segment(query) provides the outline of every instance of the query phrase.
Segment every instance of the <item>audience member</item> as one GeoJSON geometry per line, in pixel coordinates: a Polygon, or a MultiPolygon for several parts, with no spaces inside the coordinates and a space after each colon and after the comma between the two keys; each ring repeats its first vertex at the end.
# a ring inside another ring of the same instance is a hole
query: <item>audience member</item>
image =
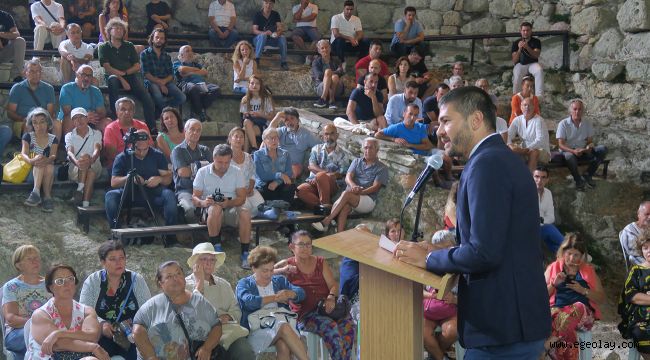
{"type": "Polygon", "coordinates": [[[217,358],[213,352],[220,353],[224,349],[217,349],[222,333],[222,323],[210,302],[200,294],[186,289],[186,283],[183,270],[179,263],[175,261],[166,261],[158,267],[156,275],[156,282],[162,292],[154,296],[142,305],[133,319],[134,327],[133,333],[138,352],[138,359],[160,359],[185,358],[204,359],[217,358]]]}
{"type": "Polygon", "coordinates": [[[142,104],[144,117],[147,125],[150,131],[156,130],[156,120],[154,103],[143,83],[140,72],[141,68],[140,59],[133,44],[131,42],[123,40],[127,30],[127,23],[117,18],[112,18],[108,23],[105,29],[108,36],[107,41],[101,44],[98,51],[100,64],[105,70],[105,74],[109,95],[109,102],[112,114],[117,117],[116,110],[114,106],[117,102],[118,97],[121,90],[128,91],[134,96],[139,99],[142,104]]]}
{"type": "Polygon", "coordinates": [[[345,74],[340,61],[336,58],[331,56],[331,45],[327,39],[320,39],[317,44],[317,50],[319,55],[311,62],[311,74],[316,94],[320,96],[318,102],[314,104],[315,107],[322,108],[328,107],[333,110],[337,109],[335,102],[337,96],[342,96],[344,91],[344,84],[341,78],[345,74]]]}
{"type": "Polygon", "coordinates": [[[4,150],[11,140],[12,136],[12,128],[6,125],[0,125],[0,156],[1,158],[4,154],[4,150]]]}
{"type": "MultiPolygon", "coordinates": [[[[39,61],[33,59],[25,62],[23,72],[25,79],[13,85],[9,93],[9,99],[6,106],[7,117],[13,121],[13,132],[15,137],[20,138],[28,130],[26,127],[26,117],[31,110],[37,107],[45,108],[53,119],[54,117],[54,105],[55,101],[54,92],[54,88],[49,84],[41,80],[42,72],[42,67],[39,61]]],[[[56,133],[58,124],[54,124],[54,132],[56,133]]]]}
{"type": "MultiPolygon", "coordinates": [[[[382,97],[382,107],[385,107],[388,101],[388,87],[387,83],[386,78],[379,74],[381,70],[380,60],[371,60],[368,67],[368,73],[373,73],[378,75],[377,90],[381,93],[382,97]]],[[[358,89],[363,89],[365,81],[365,74],[358,79],[357,86],[358,89]]]]}
{"type": "Polygon", "coordinates": [[[489,83],[487,79],[485,78],[481,78],[477,80],[476,81],[474,85],[480,88],[486,92],[490,97],[490,98],[495,106],[498,106],[498,100],[496,96],[492,93],[489,92],[489,83]]]}
{"type": "Polygon", "coordinates": [[[273,273],[285,275],[292,285],[299,286],[305,291],[306,296],[302,303],[290,307],[298,314],[298,329],[316,334],[322,338],[332,359],[350,359],[355,336],[355,324],[349,313],[341,318],[336,320],[327,315],[333,312],[337,302],[338,284],[328,264],[322,256],[316,256],[312,254],[312,239],[310,234],[303,229],[292,234],[289,247],[294,256],[282,260],[275,264],[273,273]],[[324,314],[320,311],[318,304],[323,300],[324,314]]]}
{"type": "Polygon", "coordinates": [[[262,137],[264,146],[253,153],[253,157],[256,171],[256,187],[259,191],[265,200],[283,200],[289,203],[293,202],[294,195],[296,187],[292,178],[292,167],[289,152],[279,147],[280,140],[278,130],[274,128],[269,128],[263,131],[262,137]]]}
{"type": "Polygon", "coordinates": [[[424,56],[421,51],[415,46],[408,55],[409,64],[410,66],[408,75],[412,77],[419,85],[418,97],[423,98],[430,97],[436,89],[432,81],[432,76],[424,63],[424,56]]]}
{"type": "Polygon", "coordinates": [[[277,250],[267,246],[258,246],[251,251],[248,259],[253,271],[253,275],[240,279],[236,287],[237,300],[242,311],[241,325],[251,331],[248,340],[254,352],[258,355],[272,344],[276,348],[277,358],[282,359],[289,359],[293,356],[301,360],[307,360],[308,356],[297,330],[287,316],[278,316],[269,327],[255,329],[250,327],[249,315],[261,310],[289,311],[288,302],[299,303],[305,299],[305,293],[303,289],[293,285],[283,275],[273,275],[274,265],[277,261],[277,250]]]}
{"type": "Polygon", "coordinates": [[[251,218],[257,216],[258,212],[258,206],[264,202],[263,197],[255,187],[255,177],[256,175],[255,166],[252,155],[243,151],[245,141],[245,134],[243,129],[239,127],[234,127],[229,133],[227,142],[231,147],[233,154],[231,164],[241,170],[247,185],[247,198],[244,206],[246,206],[251,214],[251,218]]]}
{"type": "Polygon", "coordinates": [[[257,75],[251,75],[246,95],[242,98],[240,106],[240,113],[242,114],[243,126],[247,140],[244,146],[246,152],[250,149],[255,150],[258,148],[257,137],[261,135],[267,127],[269,122],[275,117],[276,113],[270,91],[264,84],[262,78],[257,75]]]}
{"type": "Polygon", "coordinates": [[[233,87],[233,93],[238,94],[245,95],[248,89],[248,85],[250,78],[253,74],[257,74],[257,62],[253,61],[252,54],[253,56],[253,46],[247,41],[242,39],[235,47],[232,58],[233,68],[233,78],[234,82],[233,87]]]}
{"type": "Polygon", "coordinates": [[[20,245],[13,253],[12,258],[13,265],[19,275],[5,283],[2,288],[2,312],[5,326],[3,344],[6,350],[12,353],[15,360],[23,360],[26,352],[24,328],[26,322],[29,321],[34,311],[42,306],[51,296],[46,289],[44,279],[41,275],[41,258],[39,249],[32,245],[20,245]]]}
{"type": "MultiPolygon", "coordinates": [[[[135,128],[139,130],[143,130],[149,135],[149,130],[146,124],[139,120],[134,119],[135,103],[133,100],[127,97],[122,97],[116,101],[115,106],[117,109],[116,116],[116,120],[110,123],[105,127],[103,140],[104,162],[104,166],[110,170],[113,166],[113,161],[118,154],[123,152],[125,148],[125,144],[123,137],[128,133],[131,128],[135,128]]],[[[150,138],[150,145],[153,146],[153,140],[150,138]]]]}
{"type": "Polygon", "coordinates": [[[521,22],[520,29],[521,39],[515,40],[512,44],[511,50],[512,54],[512,61],[514,65],[513,74],[513,95],[521,91],[520,86],[523,77],[529,73],[535,78],[535,95],[540,99],[543,94],[543,69],[538,61],[541,53],[541,40],[532,36],[532,24],[529,22],[521,22]]]}
{"type": "Polygon", "coordinates": [[[353,0],[346,0],[344,3],[344,8],[342,13],[333,15],[330,23],[331,35],[330,41],[332,44],[332,50],[335,56],[337,56],[343,65],[345,71],[345,52],[357,52],[359,58],[368,55],[369,45],[369,41],[363,37],[363,31],[361,21],[359,17],[352,14],[355,6],[353,0]]]}
{"type": "Polygon", "coordinates": [[[178,88],[174,80],[171,56],[164,50],[167,42],[167,36],[164,30],[157,28],[150,35],[148,41],[149,47],[140,54],[141,71],[144,78],[144,84],[156,105],[156,118],[158,118],[161,111],[165,106],[175,107],[179,107],[185,102],[186,98],[185,94],[178,88]]]}
{"type": "Polygon", "coordinates": [[[210,27],[208,34],[211,44],[216,47],[230,48],[239,40],[239,34],[235,28],[236,22],[236,13],[235,8],[232,2],[227,0],[215,0],[210,3],[208,11],[208,19],[210,27]]]}
{"type": "Polygon", "coordinates": [[[195,61],[196,55],[190,45],[184,45],[179,49],[178,58],[173,64],[173,72],[180,88],[189,100],[191,107],[191,117],[198,118],[203,122],[211,120],[207,114],[207,110],[219,95],[219,86],[215,84],[206,82],[204,78],[208,75],[208,71],[199,63],[195,61]]]}
{"type": "Polygon", "coordinates": [[[374,73],[367,73],[364,78],[364,88],[361,89],[357,88],[352,91],[347,105],[346,112],[349,121],[354,124],[365,123],[373,130],[377,130],[385,128],[387,124],[383,108],[383,97],[380,91],[377,90],[378,75],[374,73]]]}
{"type": "MultiPolygon", "coordinates": [[[[439,126],[438,116],[440,111],[438,105],[438,103],[442,97],[450,91],[449,86],[443,82],[437,85],[435,93],[427,98],[423,101],[423,108],[422,112],[423,118],[422,122],[428,126],[428,135],[429,141],[439,149],[444,150],[444,145],[437,135],[437,130],[439,126]]],[[[443,156],[443,165],[440,172],[444,175],[444,180],[439,178],[439,172],[434,173],[433,178],[435,184],[444,188],[448,187],[453,179],[452,175],[453,159],[445,153],[443,156]]],[[[505,129],[507,134],[507,123],[505,129]]]]}
{"type": "Polygon", "coordinates": [[[100,360],[110,360],[108,353],[97,343],[101,330],[96,314],[93,308],[73,300],[79,280],[72,266],[60,264],[51,267],[45,277],[45,287],[53,296],[43,305],[34,311],[31,320],[31,330],[28,337],[26,358],[31,359],[51,359],[58,358],[66,353],[73,352],[80,358],[88,357],[100,360]]]}
{"type": "Polygon", "coordinates": [[[535,182],[539,199],[540,223],[540,234],[542,239],[546,244],[548,249],[555,254],[563,241],[564,241],[564,237],[554,224],[555,220],[554,208],[552,192],[546,187],[549,177],[549,171],[547,167],[543,166],[538,166],[533,173],[533,178],[535,182]]]}
{"type": "Polygon", "coordinates": [[[111,19],[117,18],[123,21],[126,25],[123,37],[125,41],[128,39],[128,11],[122,0],[104,0],[103,7],[98,19],[99,31],[98,45],[109,40],[110,31],[106,30],[106,26],[111,19]]]}
{"type": "Polygon", "coordinates": [[[161,118],[161,130],[156,139],[157,148],[162,152],[171,166],[171,154],[175,147],[185,140],[185,138],[183,121],[180,113],[176,108],[170,107],[166,107],[162,109],[161,118]]]}
{"type": "Polygon", "coordinates": [[[262,10],[256,13],[254,17],[252,31],[255,36],[253,40],[255,47],[255,60],[258,66],[262,53],[267,45],[277,47],[279,47],[280,53],[281,70],[290,70],[286,61],[287,49],[287,43],[281,18],[278,12],[273,10],[275,0],[264,0],[262,10]]]}
{"type": "Polygon", "coordinates": [[[151,34],[154,28],[159,28],[163,30],[168,31],[169,29],[170,21],[172,17],[171,10],[169,6],[166,2],[159,0],[151,0],[146,6],[147,23],[146,30],[146,34],[151,34]]]}
{"type": "Polygon", "coordinates": [[[650,201],[643,201],[639,206],[637,213],[637,220],[627,225],[619,234],[619,241],[624,248],[629,262],[636,265],[640,264],[644,261],[644,257],[637,247],[637,240],[643,231],[649,228],[650,222],[650,201]]]}
{"type": "Polygon", "coordinates": [[[326,230],[334,219],[336,219],[338,233],[345,230],[348,215],[353,211],[358,214],[366,214],[371,212],[376,205],[378,193],[382,187],[388,185],[388,168],[378,159],[379,143],[377,139],[373,138],[366,138],[363,142],[363,157],[355,158],[350,165],[347,172],[346,179],[347,188],[333,205],[332,209],[329,215],[320,222],[313,223],[312,226],[321,232],[326,230]]]}
{"type": "Polygon", "coordinates": [[[419,111],[416,115],[416,119],[422,119],[423,115],[422,111],[423,107],[422,101],[417,97],[418,91],[418,84],[414,81],[410,81],[406,83],[404,91],[402,94],[396,94],[389,99],[386,109],[385,115],[388,125],[398,124],[402,122],[404,113],[410,104],[415,104],[419,111]]]}
{"type": "Polygon", "coordinates": [[[90,38],[91,34],[95,29],[95,27],[97,12],[95,5],[95,1],[89,0],[73,0],[69,2],[67,23],[69,24],[74,23],[80,25],[81,33],[83,38],[90,38]]]}
{"type": "Polygon", "coordinates": [[[77,107],[71,111],[71,115],[72,122],[75,127],[70,132],[65,135],[65,144],[68,158],[70,162],[68,170],[68,176],[69,180],[77,182],[77,188],[74,193],[73,198],[75,204],[88,207],[93,194],[94,181],[102,175],[102,168],[100,160],[100,154],[102,146],[102,133],[98,130],[92,129],[89,125],[88,113],[83,107],[77,107]]]}
{"type": "Polygon", "coordinates": [[[231,166],[232,150],[228,144],[218,144],[213,151],[213,161],[211,165],[199,169],[193,182],[193,188],[192,199],[196,207],[202,209],[202,219],[205,219],[208,229],[208,234],[210,241],[214,246],[215,251],[222,252],[221,235],[222,224],[228,226],[237,227],[241,246],[241,266],[245,269],[250,269],[247,262],[251,231],[251,213],[244,205],[247,197],[247,183],[239,167],[231,166]]]}
{"type": "Polygon", "coordinates": [[[24,64],[26,44],[24,38],[22,38],[12,15],[6,11],[0,10],[0,62],[11,62],[13,66],[11,67],[10,77],[14,82],[18,82],[21,80],[21,76],[24,64]]]}
{"type": "Polygon", "coordinates": [[[390,74],[389,68],[387,64],[380,58],[382,51],[382,45],[381,41],[377,40],[373,40],[370,44],[369,51],[368,55],[361,58],[355,63],[355,81],[359,81],[369,70],[371,62],[375,60],[379,62],[380,68],[376,70],[379,75],[385,80],[390,74]]]}
{"type": "Polygon", "coordinates": [[[452,90],[465,86],[465,83],[461,77],[457,75],[452,75],[448,80],[450,89],[452,90]]]}
{"type": "Polygon", "coordinates": [[[413,80],[409,73],[410,68],[410,64],[406,56],[401,56],[403,57],[398,58],[394,65],[395,69],[395,73],[391,74],[388,78],[388,96],[391,97],[394,95],[404,92],[405,86],[407,82],[413,80]]]}
{"type": "Polygon", "coordinates": [[[570,116],[559,122],[556,133],[558,144],[566,164],[572,175],[578,190],[584,190],[585,184],[591,188],[595,188],[596,185],[592,178],[596,171],[607,155],[608,150],[606,146],[602,145],[595,145],[593,138],[595,132],[592,124],[588,121],[583,121],[583,116],[585,105],[583,101],[579,99],[575,99],[570,102],[569,109],[570,116]],[[589,166],[586,172],[581,177],[577,169],[578,161],[589,161],[589,166]]]}
{"type": "Polygon", "coordinates": [[[550,148],[548,131],[544,119],[534,113],[533,108],[533,101],[528,98],[522,101],[521,106],[521,110],[523,114],[515,118],[512,122],[508,130],[508,145],[515,153],[520,155],[527,161],[531,174],[537,166],[537,162],[546,163],[550,160],[550,148]],[[514,141],[520,138],[520,144],[514,141]]]}
{"type": "Polygon", "coordinates": [[[317,5],[308,0],[300,0],[299,4],[293,6],[292,11],[295,26],[292,32],[292,41],[297,49],[307,50],[309,48],[305,43],[306,40],[313,44],[314,44],[322,38],[317,26],[317,17],[319,9],[317,5]]]}
{"type": "Polygon", "coordinates": [[[106,111],[104,105],[104,99],[100,89],[92,84],[94,77],[91,65],[83,64],[76,69],[74,81],[63,85],[60,90],[59,103],[60,109],[57,117],[64,136],[69,133],[74,126],[71,117],[71,113],[72,109],[80,107],[85,109],[88,115],[88,122],[90,126],[103,132],[105,128],[112,120],[106,116],[106,111]]]}
{"type": "Polygon", "coordinates": [[[310,131],[300,126],[300,116],[298,112],[295,108],[286,108],[284,111],[279,113],[271,122],[269,126],[277,129],[280,142],[279,147],[288,152],[292,170],[292,179],[297,179],[302,175],[306,152],[308,151],[319,142],[310,131]],[[284,126],[279,126],[279,121],[283,121],[284,126]]]}
{"type": "Polygon", "coordinates": [[[58,50],[61,57],[60,62],[60,67],[62,74],[62,82],[67,83],[73,81],[73,73],[76,73],[80,65],[89,63],[93,59],[94,53],[94,47],[82,41],[82,31],[80,26],[75,23],[69,23],[66,28],[66,32],[68,39],[62,41],[58,46],[58,50]]]}
{"type": "Polygon", "coordinates": [[[195,119],[190,119],[185,123],[184,130],[184,141],[175,146],[171,153],[171,158],[173,177],[178,205],[183,209],[186,223],[196,223],[198,219],[195,214],[195,207],[192,199],[193,183],[199,169],[209,164],[211,159],[211,152],[207,146],[199,144],[202,131],[202,126],[201,122],[195,119]]]}
{"type": "Polygon", "coordinates": [[[402,146],[412,149],[414,154],[423,155],[427,155],[433,146],[428,137],[428,132],[427,125],[416,121],[420,112],[419,106],[415,103],[409,103],[405,108],[403,112],[402,121],[390,125],[384,129],[380,129],[375,135],[376,138],[393,142],[402,146]]]}
{"type": "Polygon", "coordinates": [[[42,0],[32,4],[30,7],[32,18],[35,24],[34,33],[34,50],[43,50],[45,44],[49,42],[54,49],[58,48],[60,42],[64,40],[66,36],[65,31],[66,22],[65,22],[63,5],[53,0],[42,0]]]}
{"type": "Polygon", "coordinates": [[[304,183],[300,184],[297,189],[297,197],[303,201],[308,208],[313,208],[319,205],[328,208],[332,208],[332,198],[339,188],[345,185],[344,178],[350,163],[347,153],[341,148],[337,146],[338,133],[336,127],[332,124],[328,124],[323,127],[321,134],[323,143],[314,145],[311,150],[308,163],[308,168],[310,172],[309,176],[304,183]]]}
{"type": "Polygon", "coordinates": [[[416,9],[412,6],[407,6],[404,10],[404,17],[396,21],[394,27],[394,34],[391,43],[390,49],[392,54],[398,57],[408,55],[412,48],[423,44],[424,38],[424,33],[422,24],[416,20],[416,9]]]}
{"type": "Polygon", "coordinates": [[[424,99],[423,104],[422,114],[424,119],[424,123],[429,124],[432,132],[436,131],[432,129],[438,127],[438,116],[440,111],[438,105],[438,103],[443,96],[451,90],[448,85],[444,83],[441,83],[437,85],[435,94],[424,99]]]}
{"type": "Polygon", "coordinates": [[[94,309],[100,322],[101,332],[98,342],[100,346],[106,350],[109,356],[120,356],[127,360],[137,360],[137,355],[135,343],[125,348],[115,340],[132,332],[133,318],[142,305],[151,298],[151,294],[143,275],[126,268],[126,254],[122,241],[110,240],[101,245],[97,252],[102,269],[88,275],[83,284],[79,298],[80,303],[94,309]]]}
{"type": "Polygon", "coordinates": [[[239,325],[242,313],[230,283],[226,280],[215,275],[215,271],[224,264],[226,256],[225,252],[215,252],[212,244],[207,242],[198,244],[193,248],[192,255],[188,258],[187,262],[192,272],[185,277],[186,289],[203,295],[214,308],[222,325],[222,336],[219,343],[226,349],[226,359],[255,360],[255,355],[246,337],[248,330],[239,325]]]}
{"type": "Polygon", "coordinates": [[[47,212],[53,212],[53,201],[51,196],[51,192],[54,179],[54,161],[56,157],[59,142],[56,136],[50,133],[53,125],[52,119],[49,112],[42,108],[38,107],[31,110],[27,116],[27,127],[34,130],[24,133],[22,137],[22,149],[21,153],[24,160],[32,165],[33,183],[33,189],[23,204],[34,207],[42,204],[42,211],[47,212]]]}
{"type": "Polygon", "coordinates": [[[456,61],[452,66],[452,74],[450,78],[444,80],[451,88],[453,80],[452,79],[460,78],[461,80],[461,85],[458,87],[463,86],[469,86],[469,83],[465,80],[463,80],[464,76],[465,76],[464,71],[464,65],[462,61],[456,61]]]}
{"type": "Polygon", "coordinates": [[[557,260],[548,266],[545,272],[547,288],[550,300],[552,323],[552,331],[549,342],[561,342],[563,346],[556,345],[548,349],[552,359],[578,359],[579,347],[566,346],[577,342],[577,331],[591,331],[594,321],[600,319],[601,315],[599,305],[605,301],[605,294],[599,278],[593,266],[586,261],[587,251],[587,246],[581,235],[568,232],[557,253],[557,260]]]}
{"type": "Polygon", "coordinates": [[[522,81],[522,87],[521,92],[517,93],[512,96],[511,103],[511,113],[509,121],[510,125],[514,119],[514,118],[521,115],[521,104],[523,100],[528,98],[532,99],[534,108],[534,112],[537,116],[541,114],[539,105],[539,101],[538,97],[533,94],[534,78],[530,76],[525,76],[522,81]]]}

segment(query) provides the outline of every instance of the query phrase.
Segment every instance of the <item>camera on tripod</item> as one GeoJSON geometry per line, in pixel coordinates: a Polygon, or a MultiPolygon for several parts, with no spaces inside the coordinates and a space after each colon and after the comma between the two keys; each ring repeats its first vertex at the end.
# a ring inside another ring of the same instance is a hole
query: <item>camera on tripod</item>
{"type": "Polygon", "coordinates": [[[134,127],[131,127],[128,131],[123,137],[123,142],[124,140],[125,145],[132,144],[134,144],[139,141],[145,141],[149,140],[149,135],[143,132],[136,132],[139,130],[134,127]]]}
{"type": "Polygon", "coordinates": [[[212,195],[210,195],[214,202],[219,203],[224,202],[226,199],[223,193],[220,192],[220,188],[217,188],[212,195]]]}

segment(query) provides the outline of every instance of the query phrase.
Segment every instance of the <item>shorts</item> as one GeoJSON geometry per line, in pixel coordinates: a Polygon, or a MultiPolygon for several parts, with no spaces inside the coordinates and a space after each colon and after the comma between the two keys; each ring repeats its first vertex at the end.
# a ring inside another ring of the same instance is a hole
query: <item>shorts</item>
{"type": "MultiPolygon", "coordinates": [[[[342,96],[344,92],[344,85],[342,81],[339,81],[335,92],[335,96],[338,97],[342,96]]],[[[319,96],[324,93],[323,92],[323,82],[319,82],[319,83],[315,85],[314,89],[317,95],[319,96]]]]}
{"type": "Polygon", "coordinates": [[[261,132],[265,132],[264,131],[268,126],[268,121],[266,118],[258,117],[247,118],[254,123],[253,124],[259,128],[261,132]]]}
{"type": "Polygon", "coordinates": [[[545,164],[549,162],[550,160],[550,153],[546,151],[543,149],[537,149],[539,152],[538,163],[543,163],[545,164]]]}
{"type": "MultiPolygon", "coordinates": [[[[240,207],[233,207],[231,208],[223,209],[222,216],[222,226],[237,227],[239,222],[239,215],[240,207]]],[[[207,219],[208,213],[208,208],[202,208],[202,218],[207,219]]]]}
{"type": "MultiPolygon", "coordinates": [[[[68,176],[69,180],[74,181],[78,181],[78,177],[79,171],[78,167],[71,163],[70,164],[68,171],[68,176]]],[[[96,180],[100,177],[102,172],[102,168],[101,163],[99,159],[98,159],[90,166],[92,167],[88,168],[94,172],[96,176],[96,180]]]]}
{"type": "Polygon", "coordinates": [[[360,195],[360,197],[358,205],[354,208],[353,212],[356,214],[366,214],[372,212],[376,204],[375,200],[373,200],[370,196],[366,195],[360,195]]]}

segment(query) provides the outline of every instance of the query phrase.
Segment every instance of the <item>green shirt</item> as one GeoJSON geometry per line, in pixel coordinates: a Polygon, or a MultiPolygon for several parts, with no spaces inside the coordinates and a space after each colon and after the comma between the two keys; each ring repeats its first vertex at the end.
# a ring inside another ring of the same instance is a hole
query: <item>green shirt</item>
{"type": "Polygon", "coordinates": [[[102,43],[99,47],[98,54],[100,63],[103,67],[104,63],[109,63],[114,68],[121,71],[125,71],[137,63],[139,63],[139,57],[132,42],[125,41],[124,40],[119,48],[114,47],[110,41],[102,43]]]}

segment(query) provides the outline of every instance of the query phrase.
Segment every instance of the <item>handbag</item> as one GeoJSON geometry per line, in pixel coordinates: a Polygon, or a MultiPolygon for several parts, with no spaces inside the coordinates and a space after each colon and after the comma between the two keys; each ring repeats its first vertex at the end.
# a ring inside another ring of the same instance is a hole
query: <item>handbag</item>
{"type": "Polygon", "coordinates": [[[334,309],[329,313],[326,312],[325,307],[325,299],[319,300],[317,307],[317,311],[319,315],[324,316],[330,317],[332,320],[337,321],[344,318],[350,314],[350,309],[351,305],[347,296],[342,294],[337,298],[334,309]]]}
{"type": "Polygon", "coordinates": [[[2,180],[11,183],[18,184],[24,182],[32,168],[32,165],[26,161],[23,157],[21,153],[16,153],[11,161],[4,165],[2,177],[2,180]]]}
{"type": "Polygon", "coordinates": [[[295,312],[282,308],[272,308],[270,309],[260,309],[248,315],[249,328],[251,332],[260,329],[272,328],[276,324],[277,320],[282,320],[290,324],[291,328],[296,328],[297,320],[297,315],[295,312]]]}
{"type": "Polygon", "coordinates": [[[113,341],[121,348],[125,351],[128,351],[132,344],[129,339],[129,335],[131,335],[131,330],[128,324],[120,323],[120,319],[123,313],[125,307],[128,302],[130,296],[132,292],[135,281],[135,275],[132,271],[131,276],[131,284],[125,299],[123,301],[118,314],[115,321],[112,325],[113,329],[113,341]]]}
{"type": "MultiPolygon", "coordinates": [[[[57,171],[57,180],[62,181],[68,180],[69,172],[69,167],[71,162],[68,157],[68,159],[61,165],[60,165],[57,171]]],[[[85,145],[92,134],[93,133],[89,133],[79,150],[75,153],[75,159],[79,154],[85,145]]]]}
{"type": "Polygon", "coordinates": [[[228,350],[231,344],[238,339],[245,337],[249,334],[249,330],[243,327],[237,323],[222,323],[222,335],[219,344],[226,350],[228,350]]]}
{"type": "Polygon", "coordinates": [[[87,352],[65,351],[58,351],[53,353],[51,358],[54,360],[77,360],[81,359],[85,357],[90,357],[94,356],[91,352],[87,352]]]}
{"type": "MultiPolygon", "coordinates": [[[[196,351],[203,345],[205,341],[201,340],[192,340],[190,337],[183,320],[181,316],[176,309],[176,307],[173,302],[172,303],[168,296],[167,299],[170,303],[171,307],[172,308],[184,334],[188,343],[190,359],[192,360],[196,360],[196,351]]],[[[212,351],[210,356],[210,360],[214,360],[223,359],[225,356],[225,351],[224,347],[219,344],[212,351]]]]}

